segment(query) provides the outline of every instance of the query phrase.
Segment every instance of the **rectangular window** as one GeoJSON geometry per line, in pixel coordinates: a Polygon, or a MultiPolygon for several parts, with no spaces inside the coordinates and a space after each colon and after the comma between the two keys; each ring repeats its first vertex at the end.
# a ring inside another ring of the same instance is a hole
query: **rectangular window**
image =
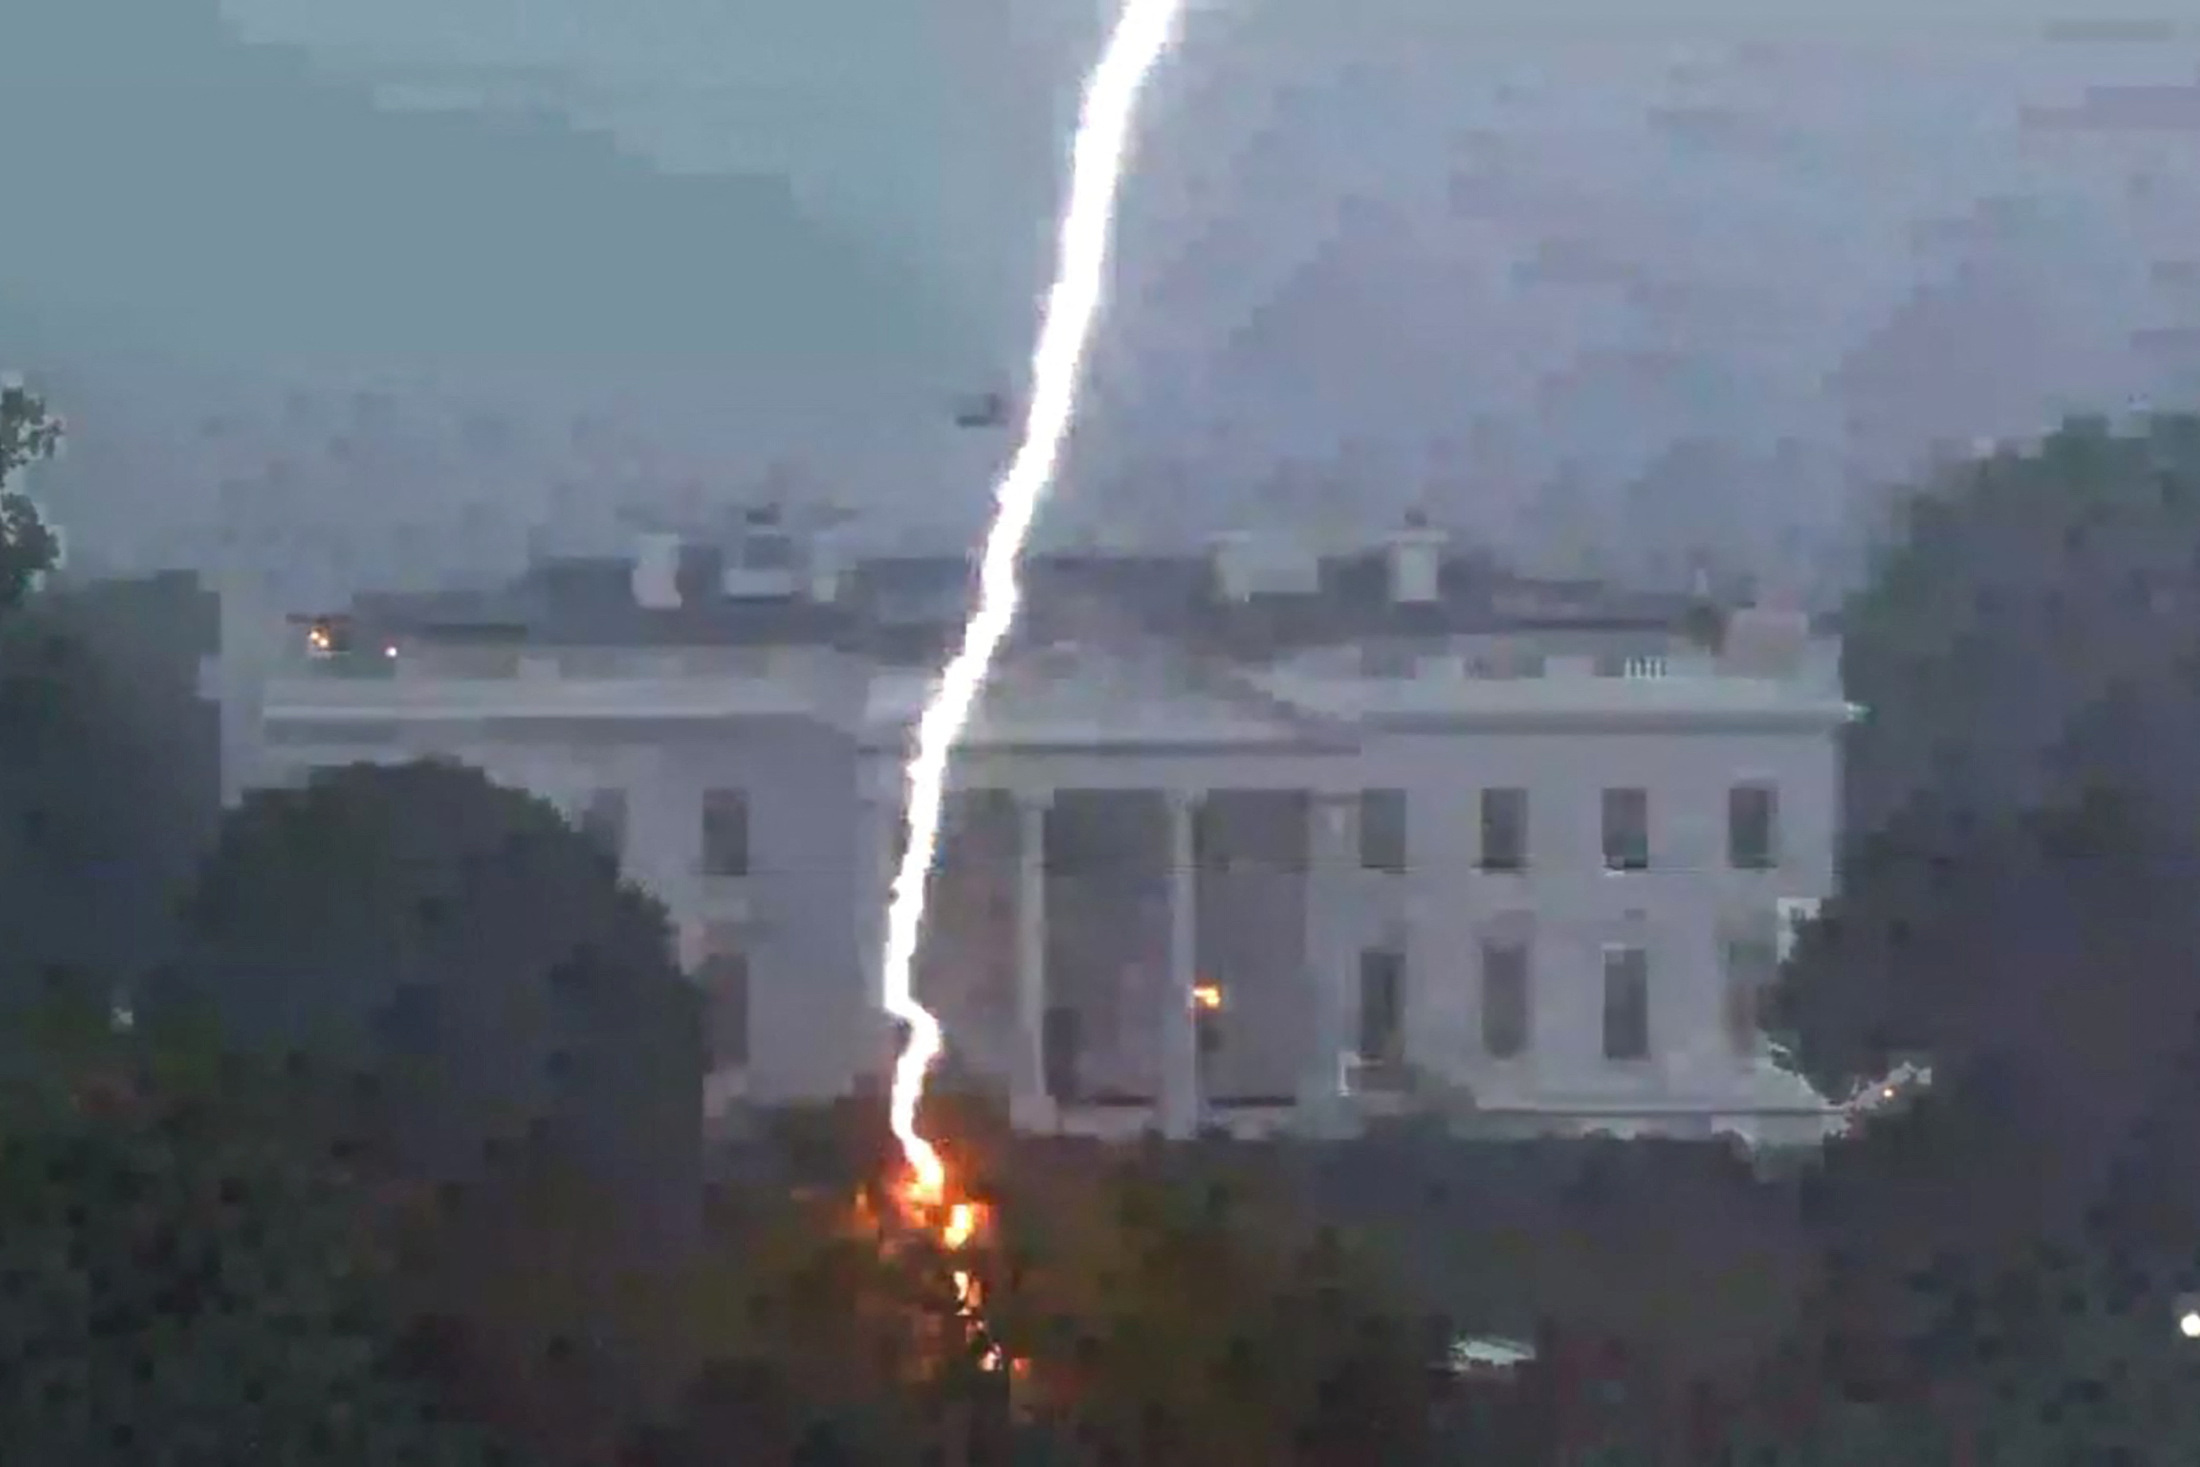
{"type": "Polygon", "coordinates": [[[1485,871],[1514,872],[1524,870],[1528,862],[1528,794],[1523,788],[1485,788],[1480,795],[1480,865],[1485,871]]]}
{"type": "Polygon", "coordinates": [[[750,874],[749,810],[745,792],[737,789],[711,789],[704,793],[701,814],[702,866],[705,875],[720,877],[741,877],[750,874]]]}
{"type": "Polygon", "coordinates": [[[1729,789],[1727,814],[1729,862],[1737,870],[1769,870],[1778,862],[1778,806],[1776,788],[1768,784],[1743,784],[1729,789]]]}
{"type": "Polygon", "coordinates": [[[1407,813],[1405,793],[1399,790],[1369,790],[1362,793],[1360,800],[1359,836],[1361,863],[1364,869],[1399,874],[1405,871],[1407,863],[1407,813]]]}
{"type": "Polygon", "coordinates": [[[1766,939],[1739,939],[1728,942],[1725,949],[1726,1015],[1729,1042],[1735,1054],[1745,1057],[1755,1053],[1760,1035],[1765,994],[1778,974],[1777,945],[1766,939]]]}
{"type": "Polygon", "coordinates": [[[1649,867],[1649,816],[1647,791],[1639,788],[1613,788],[1604,790],[1602,800],[1602,841],[1605,867],[1615,871],[1640,871],[1649,867]]]}
{"type": "Polygon", "coordinates": [[[1362,952],[1360,963],[1360,1010],[1358,1053],[1361,1062],[1374,1065],[1394,1065],[1403,1060],[1405,956],[1397,951],[1376,949],[1362,952]]]}
{"type": "Polygon", "coordinates": [[[1075,1103],[1084,1098],[1080,1070],[1083,1036],[1078,1010],[1067,1006],[1049,1006],[1042,1019],[1042,1061],[1046,1094],[1053,1100],[1064,1103],[1075,1103]]]}
{"type": "Polygon", "coordinates": [[[1621,945],[1604,949],[1603,1053],[1609,1061],[1637,1061],[1647,1059],[1650,1053],[1650,1026],[1647,951],[1639,946],[1621,945]]]}
{"type": "Polygon", "coordinates": [[[581,831],[615,861],[623,861],[626,841],[627,803],[625,791],[618,788],[601,788],[591,793],[582,808],[578,823],[581,831]]]}
{"type": "Polygon", "coordinates": [[[1524,941],[1486,941],[1482,948],[1481,1028],[1484,1052],[1494,1059],[1516,1058],[1528,1049],[1531,1031],[1530,950],[1524,941]]]}
{"type": "Polygon", "coordinates": [[[737,927],[715,924],[706,931],[706,951],[696,975],[702,993],[708,1063],[712,1070],[745,1066],[749,1062],[751,1006],[749,961],[737,927]]]}

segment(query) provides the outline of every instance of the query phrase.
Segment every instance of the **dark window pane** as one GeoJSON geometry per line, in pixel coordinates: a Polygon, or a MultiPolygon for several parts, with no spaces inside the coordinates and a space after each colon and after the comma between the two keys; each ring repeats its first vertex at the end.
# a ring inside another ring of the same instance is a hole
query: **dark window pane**
{"type": "Polygon", "coordinates": [[[1481,864],[1484,869],[1494,871],[1519,871],[1526,867],[1528,859],[1528,797],[1525,788],[1489,788],[1481,791],[1481,864]]]}
{"type": "Polygon", "coordinates": [[[1730,864],[1737,869],[1754,870],[1769,869],[1777,863],[1777,792],[1770,785],[1741,785],[1729,790],[1728,813],[1728,840],[1730,864]]]}
{"type": "Polygon", "coordinates": [[[615,861],[623,860],[626,839],[627,805],[625,792],[619,789],[607,788],[594,791],[584,808],[579,822],[582,832],[595,842],[615,861]]]}
{"type": "Polygon", "coordinates": [[[1642,1060],[1650,1053],[1647,953],[1636,947],[1607,948],[1604,963],[1604,992],[1603,1047],[1606,1058],[1613,1060],[1642,1060]]]}
{"type": "Polygon", "coordinates": [[[1395,1064],[1403,1059],[1403,1018],[1405,967],[1403,954],[1386,950],[1370,950],[1361,954],[1359,1058],[1369,1064],[1395,1064]]]}
{"type": "Polygon", "coordinates": [[[1604,859],[1607,868],[1614,870],[1643,870],[1649,866],[1648,793],[1641,789],[1606,789],[1603,794],[1602,818],[1604,859]]]}
{"type": "Polygon", "coordinates": [[[749,815],[746,794],[741,790],[716,789],[705,791],[701,815],[703,872],[708,875],[726,877],[747,876],[750,870],[749,815]]]}
{"type": "Polygon", "coordinates": [[[1407,860],[1407,814],[1405,792],[1398,790],[1371,790],[1363,792],[1360,802],[1360,840],[1361,864],[1366,869],[1395,873],[1405,872],[1407,860]]]}
{"type": "Polygon", "coordinates": [[[1730,1042],[1736,1053],[1745,1055],[1754,1052],[1760,1030],[1765,994],[1778,972],[1777,947],[1771,940],[1735,940],[1726,945],[1726,1016],[1730,1042]]]}
{"type": "Polygon", "coordinates": [[[727,948],[711,953],[704,959],[697,977],[704,999],[707,1053],[712,1068],[745,1066],[750,1060],[750,976],[746,954],[727,948]]]}
{"type": "Polygon", "coordinates": [[[1530,961],[1529,949],[1523,942],[1485,943],[1482,953],[1481,1025],[1485,1052],[1496,1058],[1514,1058],[1527,1050],[1531,1028],[1530,961]]]}
{"type": "Polygon", "coordinates": [[[1060,1103],[1075,1103],[1083,1098],[1080,1070],[1082,1037],[1078,1011],[1065,1005],[1047,1009],[1042,1022],[1042,1052],[1046,1091],[1050,1098],[1060,1103]]]}

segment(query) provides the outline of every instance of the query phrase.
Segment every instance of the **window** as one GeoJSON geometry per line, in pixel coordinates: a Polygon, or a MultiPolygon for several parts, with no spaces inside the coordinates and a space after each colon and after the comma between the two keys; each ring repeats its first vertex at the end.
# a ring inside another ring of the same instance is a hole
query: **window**
{"type": "Polygon", "coordinates": [[[1396,874],[1404,873],[1407,862],[1407,816],[1405,793],[1398,790],[1369,790],[1361,794],[1359,839],[1362,868],[1396,874]]]}
{"type": "Polygon", "coordinates": [[[1396,1064],[1403,1060],[1404,955],[1398,951],[1376,949],[1362,952],[1360,964],[1360,1009],[1358,1056],[1363,1063],[1381,1065],[1396,1064]]]}
{"type": "Polygon", "coordinates": [[[1648,969],[1648,951],[1638,946],[1624,945],[1605,948],[1604,961],[1603,1053],[1609,1061],[1640,1061],[1650,1056],[1648,969]]]}
{"type": "Polygon", "coordinates": [[[1763,938],[1730,940],[1725,948],[1726,1018],[1730,1044],[1737,1055],[1747,1057],[1755,1052],[1760,1031],[1764,994],[1778,973],[1778,955],[1776,942],[1763,938]]]}
{"type": "Polygon", "coordinates": [[[702,869],[707,876],[740,877],[750,873],[749,816],[746,795],[742,790],[714,789],[704,793],[701,817],[702,843],[702,869]]]}
{"type": "Polygon", "coordinates": [[[1737,870],[1766,870],[1776,866],[1778,858],[1777,790],[1769,784],[1745,784],[1730,788],[1728,796],[1728,844],[1730,865],[1737,870]]]}
{"type": "Polygon", "coordinates": [[[1482,947],[1481,1029],[1484,1052],[1493,1058],[1507,1059],[1519,1056],[1528,1048],[1531,1029],[1530,954],[1527,943],[1519,940],[1485,941],[1482,947]]]}
{"type": "Polygon", "coordinates": [[[1083,1038],[1078,1010],[1067,1006],[1049,1006],[1042,1019],[1042,1061],[1046,1095],[1057,1102],[1076,1103],[1084,1098],[1081,1073],[1083,1038]]]}
{"type": "Polygon", "coordinates": [[[1525,788],[1486,788],[1480,794],[1480,866],[1487,871],[1519,871],[1526,868],[1528,857],[1528,797],[1525,788]]]}
{"type": "Polygon", "coordinates": [[[712,1069],[744,1066],[749,1062],[751,1005],[749,960],[742,946],[740,930],[730,925],[713,925],[706,934],[706,953],[696,975],[702,992],[708,1065],[712,1069]]]}
{"type": "Polygon", "coordinates": [[[581,831],[615,861],[623,860],[626,839],[627,805],[625,791],[617,788],[602,788],[593,792],[584,804],[578,821],[581,831]]]}
{"type": "Polygon", "coordinates": [[[1609,871],[1639,871],[1649,867],[1648,792],[1638,788],[1614,788],[1603,791],[1602,816],[1604,864],[1609,871]]]}

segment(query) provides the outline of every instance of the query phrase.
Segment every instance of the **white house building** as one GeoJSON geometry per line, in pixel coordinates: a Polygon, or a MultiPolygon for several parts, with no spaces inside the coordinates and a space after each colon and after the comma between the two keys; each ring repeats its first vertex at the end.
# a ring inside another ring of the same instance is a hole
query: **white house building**
{"type": "MultiPolygon", "coordinates": [[[[1060,554],[1033,560],[1023,621],[960,754],[919,982],[963,1068],[1000,1086],[1024,1129],[1189,1134],[1200,1126],[1347,1125],[1370,1111],[1446,1106],[1497,1129],[1819,1135],[1824,1104],[1767,1062],[1752,999],[1776,964],[1784,922],[1832,884],[1842,699],[1833,647],[1798,614],[1520,577],[1412,525],[1376,547],[1327,556],[1251,535],[1184,555],[1060,554]]],[[[830,548],[759,521],[732,537],[643,536],[629,559],[547,561],[494,593],[363,597],[342,615],[262,616],[243,598],[226,602],[221,668],[226,796],[351,761],[453,756],[562,805],[666,903],[713,1016],[709,1107],[832,1096],[883,1070],[892,1041],[878,1004],[880,921],[901,830],[901,764],[913,719],[968,607],[970,563],[909,555],[836,563],[830,548]]]]}

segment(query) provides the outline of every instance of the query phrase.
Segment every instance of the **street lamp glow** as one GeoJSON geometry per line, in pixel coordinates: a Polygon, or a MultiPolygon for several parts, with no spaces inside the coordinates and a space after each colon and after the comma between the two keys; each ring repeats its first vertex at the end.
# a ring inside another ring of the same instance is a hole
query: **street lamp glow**
{"type": "Polygon", "coordinates": [[[2178,1323],[2180,1332],[2186,1339],[2200,1339],[2200,1309],[2188,1309],[2180,1315],[2178,1323]]]}

